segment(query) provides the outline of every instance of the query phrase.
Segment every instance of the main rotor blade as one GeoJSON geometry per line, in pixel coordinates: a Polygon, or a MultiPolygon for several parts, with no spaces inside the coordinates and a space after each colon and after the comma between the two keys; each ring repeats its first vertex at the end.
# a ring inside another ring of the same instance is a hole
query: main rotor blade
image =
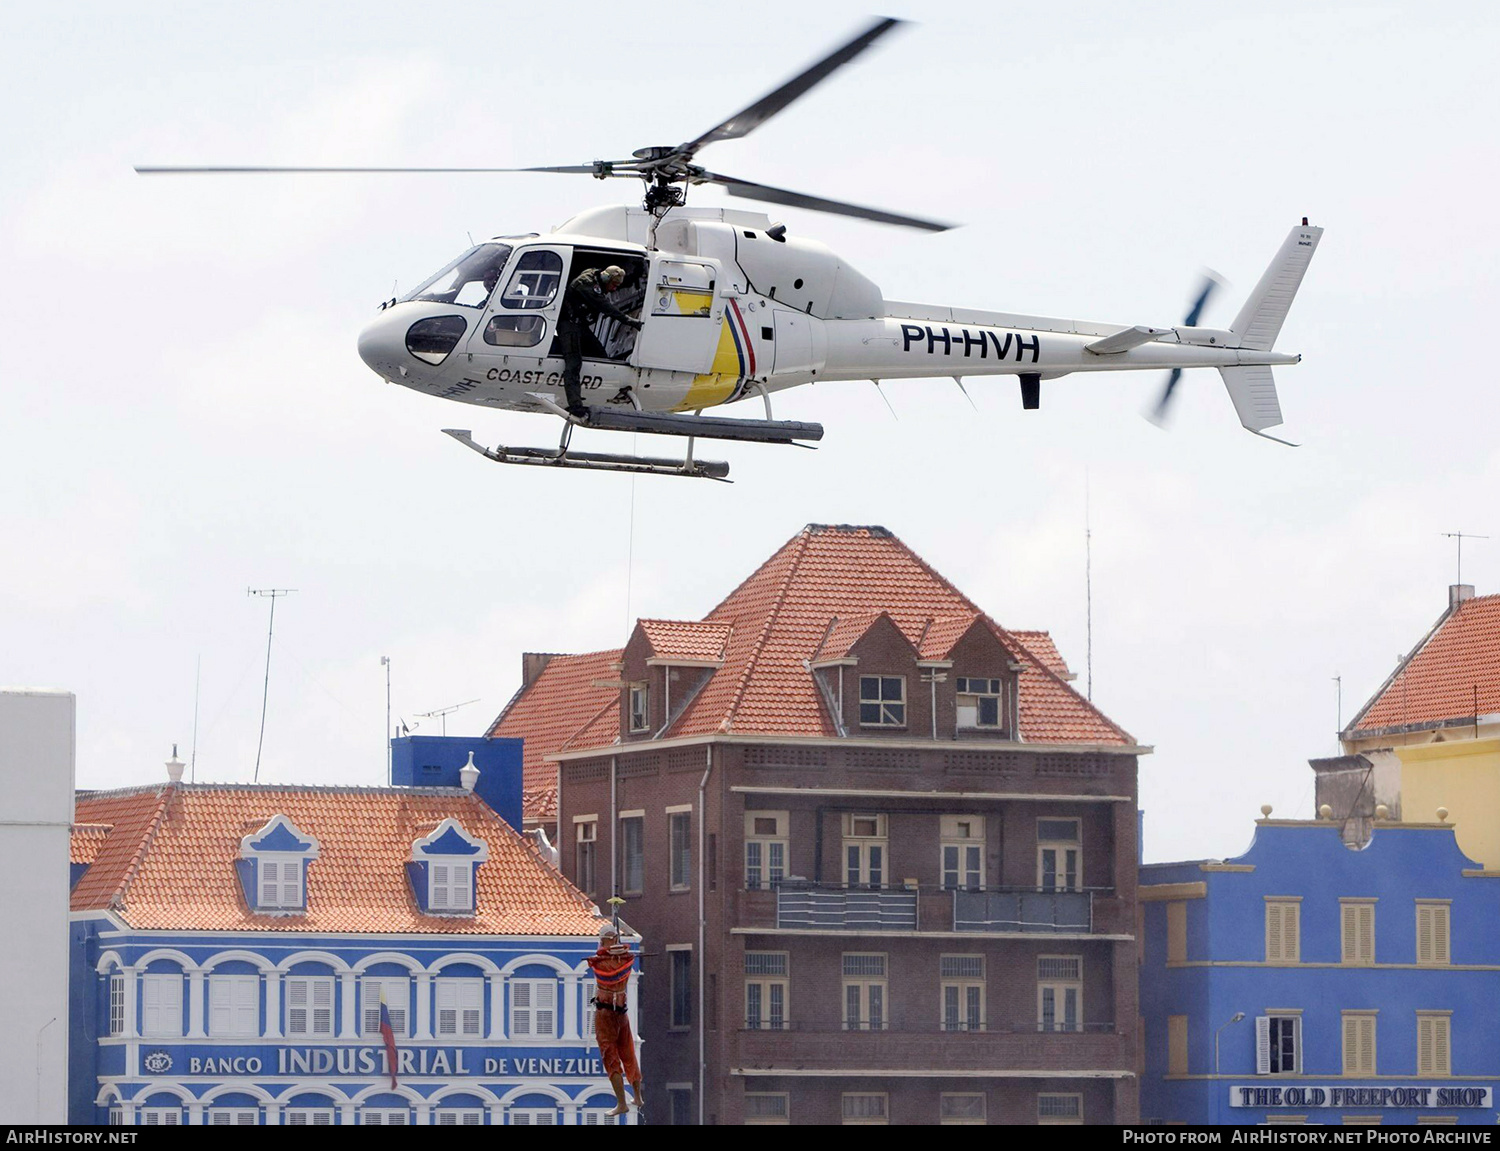
{"type": "MultiPolygon", "coordinates": [[[[594,175],[600,171],[600,164],[582,165],[508,168],[468,167],[278,167],[256,166],[136,166],[134,170],[142,175],[204,174],[320,174],[413,173],[491,173],[538,172],[584,174],[594,175]]],[[[602,162],[605,175],[612,175],[614,163],[602,162]]],[[[621,160],[620,164],[632,163],[621,160]]]]}
{"type": "Polygon", "coordinates": [[[890,212],[879,209],[814,196],[712,173],[704,172],[699,182],[711,182],[722,186],[732,195],[755,200],[805,208],[816,211],[859,218],[881,223],[910,227],[933,232],[943,232],[957,225],[890,212]]]}
{"type": "Polygon", "coordinates": [[[678,153],[689,158],[709,143],[745,136],[775,115],[843,65],[850,62],[883,35],[904,21],[892,18],[881,18],[865,31],[773,91],[697,138],[679,147],[678,153]]]}

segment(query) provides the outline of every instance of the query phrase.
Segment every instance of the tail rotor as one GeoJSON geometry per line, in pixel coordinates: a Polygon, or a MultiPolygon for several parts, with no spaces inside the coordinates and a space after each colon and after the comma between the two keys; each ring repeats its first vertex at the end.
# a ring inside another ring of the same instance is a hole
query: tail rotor
{"type": "MultiPolygon", "coordinates": [[[[1196,327],[1209,300],[1217,288],[1223,286],[1223,280],[1211,270],[1205,270],[1201,288],[1183,322],[1183,327],[1196,327]]],[[[1173,368],[1169,373],[1162,393],[1153,409],[1145,418],[1160,427],[1165,427],[1174,391],[1184,371],[1180,368],[1173,368]]]]}

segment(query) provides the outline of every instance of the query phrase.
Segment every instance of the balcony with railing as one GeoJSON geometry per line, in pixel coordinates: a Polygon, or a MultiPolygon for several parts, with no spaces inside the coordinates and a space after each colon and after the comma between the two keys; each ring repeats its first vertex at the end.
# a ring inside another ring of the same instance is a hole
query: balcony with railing
{"type": "Polygon", "coordinates": [[[867,1023],[848,1026],[835,1021],[744,1027],[735,1034],[736,1066],[749,1070],[795,1068],[803,1071],[845,1068],[864,1070],[1023,1070],[1055,1072],[1061,1075],[1078,1072],[1130,1068],[1134,1057],[1130,1037],[1119,1034],[1113,1022],[1077,1024],[1070,1030],[1042,1030],[1040,1025],[1026,1026],[901,1028],[867,1023]]]}
{"type": "Polygon", "coordinates": [[[740,892],[735,926],[744,929],[846,932],[851,931],[1070,935],[1129,932],[1122,903],[1108,887],[1067,891],[1030,887],[995,887],[980,889],[955,889],[920,885],[850,886],[784,878],[763,889],[740,892]]]}

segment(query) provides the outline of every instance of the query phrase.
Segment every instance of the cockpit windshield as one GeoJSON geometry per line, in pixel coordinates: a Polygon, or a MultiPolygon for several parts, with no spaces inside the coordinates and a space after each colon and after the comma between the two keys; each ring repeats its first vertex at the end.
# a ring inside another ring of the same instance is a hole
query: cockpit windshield
{"type": "Polygon", "coordinates": [[[487,242],[470,249],[412,291],[401,297],[401,302],[428,301],[478,308],[485,305],[498,282],[502,269],[512,250],[510,245],[494,242],[487,242]]]}

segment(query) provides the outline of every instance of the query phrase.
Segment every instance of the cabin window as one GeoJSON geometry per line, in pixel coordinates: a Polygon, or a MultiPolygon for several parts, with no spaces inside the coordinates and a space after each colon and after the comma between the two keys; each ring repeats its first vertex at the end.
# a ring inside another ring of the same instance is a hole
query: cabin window
{"type": "Polygon", "coordinates": [[[558,253],[542,249],[533,249],[522,253],[505,289],[501,302],[508,309],[538,310],[547,307],[557,294],[562,277],[563,261],[558,253]]]}
{"type": "Polygon", "coordinates": [[[433,365],[441,364],[455,348],[467,330],[467,322],[462,316],[425,317],[411,325],[406,336],[406,347],[410,354],[416,358],[433,365]]]}
{"type": "Polygon", "coordinates": [[[479,308],[487,302],[505,263],[512,251],[511,246],[499,243],[485,243],[470,249],[401,298],[401,302],[417,301],[450,304],[479,308]]]}
{"type": "Polygon", "coordinates": [[[546,324],[540,315],[496,315],[489,320],[483,332],[483,338],[487,344],[504,347],[532,347],[539,343],[545,334],[546,324]]]}

